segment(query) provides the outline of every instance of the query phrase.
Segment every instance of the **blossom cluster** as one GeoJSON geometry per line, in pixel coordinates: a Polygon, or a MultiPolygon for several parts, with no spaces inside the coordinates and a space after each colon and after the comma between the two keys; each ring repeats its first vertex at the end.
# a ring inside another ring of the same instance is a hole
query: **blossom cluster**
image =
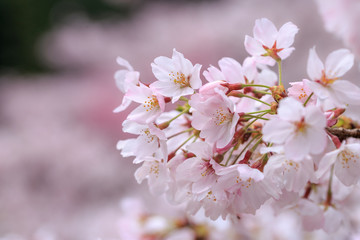
{"type": "Polygon", "coordinates": [[[318,57],[315,47],[310,49],[307,65],[307,77],[300,81],[290,82],[291,87],[285,89],[282,79],[282,62],[294,52],[293,42],[299,28],[289,21],[278,30],[270,20],[264,18],[256,20],[252,36],[246,36],[244,46],[249,55],[242,63],[227,57],[218,60],[219,67],[211,66],[201,73],[201,65],[193,63],[174,49],[171,58],[162,56],[156,58],[151,65],[156,81],[148,85],[140,80],[140,75],[126,60],[119,57],[116,62],[124,68],[115,73],[116,85],[124,95],[122,103],[114,112],[124,111],[133,103],[138,104],[123,123],[123,131],[137,136],[117,143],[123,157],[134,157],[133,163],[141,165],[134,174],[139,183],[147,179],[150,191],[157,195],[164,194],[169,202],[176,204],[185,204],[188,212],[194,214],[202,209],[211,220],[231,218],[235,221],[245,214],[254,214],[265,203],[269,204],[278,212],[290,210],[297,212],[305,230],[323,229],[327,232],[335,231],[346,221],[346,205],[344,201],[352,189],[356,187],[360,177],[360,140],[340,137],[330,131],[345,120],[338,121],[350,105],[360,110],[360,87],[342,78],[354,63],[354,55],[348,49],[341,49],[331,52],[324,62],[318,57]],[[275,64],[279,65],[277,73],[270,69],[275,64]]]}

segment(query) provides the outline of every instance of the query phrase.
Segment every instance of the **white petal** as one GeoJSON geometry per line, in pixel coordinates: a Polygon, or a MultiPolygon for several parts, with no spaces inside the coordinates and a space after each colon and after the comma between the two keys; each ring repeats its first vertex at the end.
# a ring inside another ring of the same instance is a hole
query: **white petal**
{"type": "Polygon", "coordinates": [[[266,53],[265,49],[262,46],[261,42],[251,37],[246,35],[245,38],[244,45],[246,50],[250,55],[255,56],[261,56],[261,55],[266,53]]]}
{"type": "Polygon", "coordinates": [[[196,142],[187,146],[186,149],[192,153],[193,153],[198,157],[202,159],[210,160],[210,159],[212,156],[212,147],[208,144],[205,142],[196,142]]]}
{"type": "Polygon", "coordinates": [[[342,183],[347,186],[350,186],[357,183],[360,177],[360,144],[348,144],[350,145],[345,145],[345,149],[337,155],[337,160],[335,164],[335,174],[342,183]]]}
{"type": "Polygon", "coordinates": [[[152,71],[154,75],[159,81],[166,82],[170,82],[170,79],[171,81],[169,74],[172,72],[163,68],[162,66],[151,63],[152,71]]]}
{"type": "Polygon", "coordinates": [[[161,68],[165,71],[170,73],[170,72],[175,70],[174,63],[173,65],[173,60],[170,58],[162,56],[160,56],[154,59],[154,61],[155,65],[159,66],[161,68]]]}
{"type": "Polygon", "coordinates": [[[329,78],[335,78],[343,76],[345,73],[351,69],[354,63],[354,55],[347,49],[341,49],[331,52],[326,60],[325,65],[326,76],[329,78]]]}
{"type": "MultiPolygon", "coordinates": [[[[250,82],[255,80],[257,75],[258,75],[257,64],[256,59],[253,57],[246,57],[244,61],[242,67],[242,72],[245,77],[246,75],[246,77],[250,82]]],[[[261,71],[263,72],[266,68],[261,71]]]]}
{"type": "Polygon", "coordinates": [[[200,71],[202,66],[200,64],[196,64],[192,70],[190,80],[190,84],[191,88],[196,89],[200,88],[202,86],[202,82],[200,78],[200,71]]]}
{"type": "Polygon", "coordinates": [[[281,119],[288,121],[300,121],[304,114],[304,108],[301,102],[298,101],[292,98],[285,98],[279,102],[278,115],[281,119]]]}
{"type": "Polygon", "coordinates": [[[332,207],[330,207],[324,212],[325,220],[323,229],[328,233],[333,233],[337,231],[341,224],[344,219],[344,217],[342,213],[338,210],[337,210],[332,207]]]}
{"type": "Polygon", "coordinates": [[[298,31],[299,30],[297,26],[290,22],[289,22],[285,24],[279,29],[279,30],[277,38],[277,48],[287,48],[291,46],[293,44],[295,35],[298,31]]]}
{"type": "Polygon", "coordinates": [[[323,113],[323,112],[320,111],[320,109],[314,106],[309,106],[306,108],[305,115],[305,123],[310,126],[319,130],[323,130],[326,126],[326,119],[323,113]]]}
{"type": "Polygon", "coordinates": [[[182,53],[176,51],[176,49],[173,49],[173,53],[172,58],[174,63],[175,69],[183,73],[184,75],[189,76],[193,67],[192,63],[187,59],[186,59],[182,53]]]}
{"type": "Polygon", "coordinates": [[[116,60],[118,64],[122,66],[127,68],[129,71],[133,71],[134,70],[132,66],[130,65],[128,61],[120,57],[116,57],[118,58],[116,60]]]}
{"type": "Polygon", "coordinates": [[[289,136],[295,131],[295,126],[291,123],[284,121],[280,119],[273,119],[271,120],[266,122],[266,123],[263,128],[263,139],[266,141],[275,143],[280,144],[284,143],[289,136]]]}
{"type": "Polygon", "coordinates": [[[334,92],[336,96],[342,103],[347,104],[360,105],[360,88],[354,84],[349,81],[345,80],[336,80],[332,85],[332,89],[334,89],[334,92]]]}
{"type": "Polygon", "coordinates": [[[327,135],[325,132],[324,128],[320,128],[315,127],[307,129],[308,140],[310,143],[310,153],[313,154],[318,154],[322,153],[325,149],[327,144],[327,135]]]}
{"type": "Polygon", "coordinates": [[[283,60],[290,56],[291,54],[295,49],[294,47],[289,47],[291,48],[286,48],[279,52],[278,51],[278,56],[283,60]]]}
{"type": "Polygon", "coordinates": [[[260,18],[262,19],[258,19],[255,21],[255,25],[253,30],[254,36],[254,38],[262,42],[262,44],[270,48],[271,48],[275,41],[277,36],[278,32],[274,24],[269,20],[265,18],[260,18]]]}
{"type": "Polygon", "coordinates": [[[329,152],[326,154],[324,156],[321,160],[319,164],[318,169],[315,174],[317,178],[321,178],[330,168],[333,163],[335,163],[337,156],[341,150],[337,149],[336,150],[329,152]]]}
{"type": "Polygon", "coordinates": [[[319,99],[323,100],[327,98],[328,98],[330,93],[328,88],[316,82],[310,81],[306,79],[303,80],[307,85],[314,93],[319,99]]]}
{"type": "Polygon", "coordinates": [[[207,69],[208,70],[203,72],[203,76],[205,77],[208,82],[213,82],[218,81],[225,80],[225,76],[224,75],[219,69],[213,66],[211,66],[207,69]]]}
{"type": "Polygon", "coordinates": [[[298,132],[289,139],[285,144],[285,155],[287,159],[292,159],[290,160],[298,161],[302,160],[309,154],[311,143],[309,138],[306,134],[302,132],[298,132]]]}
{"type": "Polygon", "coordinates": [[[116,71],[114,76],[116,85],[119,90],[123,93],[127,92],[125,90],[124,84],[126,75],[129,72],[126,70],[119,70],[117,71],[116,71]]]}
{"type": "Polygon", "coordinates": [[[114,113],[118,113],[123,111],[129,107],[132,102],[132,101],[128,99],[125,97],[123,97],[122,102],[122,104],[113,110],[114,113]]]}
{"type": "Polygon", "coordinates": [[[322,62],[318,56],[316,52],[315,47],[314,47],[310,49],[309,54],[307,65],[307,73],[311,80],[318,80],[320,79],[322,75],[322,71],[324,70],[324,66],[322,62]]]}
{"type": "Polygon", "coordinates": [[[123,132],[131,133],[134,134],[138,135],[141,134],[142,130],[146,129],[147,127],[146,125],[140,124],[139,123],[127,120],[125,120],[122,124],[123,128],[123,132]]]}
{"type": "Polygon", "coordinates": [[[236,83],[243,82],[244,80],[243,74],[242,72],[242,68],[239,62],[231,58],[225,57],[227,58],[223,58],[219,61],[219,65],[222,72],[225,76],[227,81],[230,83],[236,83]]]}

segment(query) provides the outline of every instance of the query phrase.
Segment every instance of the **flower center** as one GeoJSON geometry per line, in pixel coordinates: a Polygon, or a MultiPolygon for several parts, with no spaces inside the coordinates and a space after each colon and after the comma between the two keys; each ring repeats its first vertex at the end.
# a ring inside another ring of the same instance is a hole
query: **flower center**
{"type": "Polygon", "coordinates": [[[149,129],[146,129],[142,130],[143,135],[145,138],[147,142],[148,143],[149,143],[153,142],[156,138],[156,136],[151,134],[149,129]]]}
{"type": "Polygon", "coordinates": [[[304,88],[301,88],[302,93],[299,94],[298,98],[299,100],[306,99],[307,99],[308,96],[305,91],[304,88]]]}
{"type": "Polygon", "coordinates": [[[159,104],[157,97],[154,95],[150,96],[148,96],[146,101],[144,101],[143,107],[146,108],[146,112],[151,111],[160,107],[159,104]]]}
{"type": "Polygon", "coordinates": [[[159,171],[160,173],[159,168],[159,164],[160,163],[156,162],[152,164],[151,163],[150,170],[150,174],[154,174],[157,179],[159,176],[159,171]]]}
{"type": "Polygon", "coordinates": [[[347,150],[343,150],[345,151],[342,151],[340,155],[342,168],[350,168],[349,163],[350,161],[351,163],[351,161],[355,164],[360,157],[359,155],[356,155],[352,152],[347,150]]]}
{"type": "Polygon", "coordinates": [[[235,180],[235,182],[241,185],[241,187],[249,188],[252,184],[253,183],[253,179],[251,177],[245,180],[244,180],[238,176],[237,176],[235,180]]]}
{"type": "Polygon", "coordinates": [[[207,199],[211,200],[215,202],[217,201],[216,197],[213,195],[212,191],[209,191],[206,196],[207,198],[207,199]]]}
{"type": "Polygon", "coordinates": [[[320,79],[321,80],[316,81],[318,82],[324,86],[326,86],[330,84],[331,84],[339,78],[328,78],[326,75],[324,70],[322,70],[322,75],[320,79]]]}
{"type": "Polygon", "coordinates": [[[218,126],[230,121],[230,120],[232,116],[229,111],[224,110],[223,108],[218,108],[220,109],[217,109],[215,114],[214,115],[214,120],[216,125],[218,125],[218,126]]]}
{"type": "Polygon", "coordinates": [[[278,56],[278,52],[282,51],[284,49],[282,48],[278,49],[276,46],[277,44],[276,40],[271,48],[270,48],[266,46],[263,45],[263,47],[266,51],[266,53],[261,56],[269,56],[273,58],[274,60],[279,61],[282,59],[278,56]]]}
{"type": "Polygon", "coordinates": [[[182,73],[177,72],[175,73],[172,71],[169,75],[171,79],[175,84],[175,85],[179,85],[181,89],[182,88],[189,87],[190,85],[189,81],[189,77],[187,77],[182,73]]]}
{"type": "Polygon", "coordinates": [[[299,122],[295,122],[296,130],[296,132],[304,132],[306,128],[306,124],[304,118],[302,118],[299,122]]]}
{"type": "Polygon", "coordinates": [[[284,168],[283,172],[290,172],[292,168],[293,169],[295,169],[293,170],[298,171],[300,166],[299,163],[289,160],[284,160],[286,161],[282,163],[282,164],[284,168]]]}
{"type": "Polygon", "coordinates": [[[203,170],[204,170],[201,174],[202,177],[208,176],[214,174],[215,172],[215,171],[212,167],[212,166],[208,161],[204,161],[202,164],[203,170]]]}

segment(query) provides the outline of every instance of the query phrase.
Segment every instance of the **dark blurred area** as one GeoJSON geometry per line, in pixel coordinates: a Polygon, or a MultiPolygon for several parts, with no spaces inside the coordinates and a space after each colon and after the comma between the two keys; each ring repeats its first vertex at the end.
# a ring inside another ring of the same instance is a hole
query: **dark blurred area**
{"type": "Polygon", "coordinates": [[[38,40],[44,32],[48,31],[57,24],[65,19],[75,13],[81,13],[85,14],[92,19],[101,19],[111,17],[124,18],[129,17],[139,4],[140,6],[140,1],[130,1],[115,5],[99,0],[6,0],[2,0],[0,4],[0,71],[16,71],[28,73],[32,72],[43,71],[47,69],[47,67],[36,52],[36,45],[38,40]]]}
{"type": "Polygon", "coordinates": [[[75,14],[81,14],[94,21],[107,19],[124,20],[132,16],[146,5],[161,1],[175,4],[190,3],[195,3],[216,0],[113,0],[2,0],[0,3],[0,74],[3,72],[11,72],[30,73],[47,71],[51,70],[42,59],[37,52],[37,47],[38,41],[45,32],[49,31],[75,14]]]}

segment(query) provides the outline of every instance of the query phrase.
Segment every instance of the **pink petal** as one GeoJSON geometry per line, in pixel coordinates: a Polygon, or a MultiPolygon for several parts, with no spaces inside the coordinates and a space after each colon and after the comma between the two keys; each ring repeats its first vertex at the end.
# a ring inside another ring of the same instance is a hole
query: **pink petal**
{"type": "Polygon", "coordinates": [[[325,64],[325,68],[326,74],[328,78],[335,78],[343,76],[345,73],[351,69],[354,63],[354,56],[349,50],[345,49],[341,49],[331,52],[326,60],[325,64]]]}

